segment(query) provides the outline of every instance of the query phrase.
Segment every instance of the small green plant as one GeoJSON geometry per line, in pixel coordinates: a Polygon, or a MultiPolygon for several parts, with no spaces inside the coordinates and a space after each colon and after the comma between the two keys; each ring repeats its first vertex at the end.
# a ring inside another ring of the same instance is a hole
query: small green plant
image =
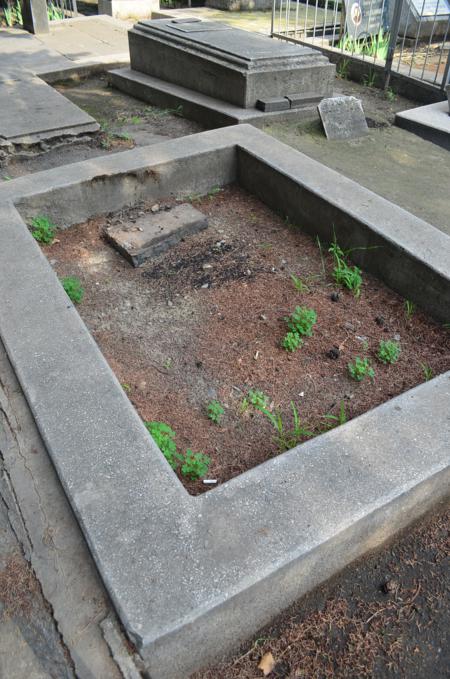
{"type": "Polygon", "coordinates": [[[173,366],[173,362],[171,358],[168,358],[164,361],[163,366],[166,370],[170,370],[173,366]]]}
{"type": "Polygon", "coordinates": [[[241,405],[241,413],[245,412],[249,406],[253,406],[256,409],[261,411],[269,406],[270,398],[263,391],[255,389],[257,390],[249,390],[247,394],[244,398],[241,405]]]}
{"type": "Polygon", "coordinates": [[[422,370],[426,381],[428,381],[432,379],[434,374],[432,368],[428,365],[425,363],[421,363],[422,370]]]}
{"type": "Polygon", "coordinates": [[[187,449],[185,455],[178,452],[175,440],[176,435],[173,429],[166,423],[157,421],[146,421],[144,425],[161,451],[167,461],[175,472],[181,463],[181,471],[182,475],[190,479],[196,479],[201,478],[206,475],[210,464],[210,459],[208,455],[199,452],[195,453],[190,449],[187,449]]]}
{"type": "Polygon", "coordinates": [[[64,10],[59,7],[51,2],[47,7],[47,12],[49,21],[64,20],[65,16],[64,10]]]}
{"type": "Polygon", "coordinates": [[[211,201],[211,199],[212,199],[222,191],[222,188],[218,186],[214,186],[208,191],[207,195],[211,201]]]}
{"type": "Polygon", "coordinates": [[[200,452],[194,452],[189,449],[187,449],[181,469],[182,475],[192,480],[200,479],[207,474],[210,463],[210,457],[200,452]]]}
{"type": "Polygon", "coordinates": [[[61,279],[62,286],[72,302],[77,304],[81,302],[84,296],[84,288],[83,288],[80,280],[76,277],[66,277],[61,279]]]}
{"type": "Polygon", "coordinates": [[[362,84],[367,87],[373,88],[375,86],[377,78],[377,74],[376,73],[373,69],[369,69],[368,73],[363,76],[362,80],[362,84]]]}
{"type": "Polygon", "coordinates": [[[131,392],[131,386],[129,384],[125,383],[121,383],[121,385],[124,391],[127,393],[131,392]]]}
{"type": "Polygon", "coordinates": [[[285,318],[288,327],[288,331],[281,343],[282,347],[289,352],[293,352],[304,344],[303,343],[302,336],[312,336],[313,332],[313,325],[317,322],[317,317],[316,313],[313,309],[309,309],[305,307],[296,307],[294,311],[290,316],[285,318]]]}
{"type": "Polygon", "coordinates": [[[409,300],[405,300],[405,313],[407,320],[410,320],[413,316],[415,312],[416,308],[414,303],[413,302],[409,300]]]}
{"type": "Polygon", "coordinates": [[[348,421],[347,415],[345,409],[345,405],[344,400],[340,400],[340,406],[338,415],[328,414],[323,416],[324,419],[330,421],[330,426],[339,426],[344,424],[348,421]]]}
{"type": "Polygon", "coordinates": [[[346,58],[342,58],[344,59],[341,59],[338,65],[337,64],[336,73],[337,77],[341,79],[347,79],[349,75],[350,59],[346,58]]]}
{"type": "Polygon", "coordinates": [[[221,419],[225,411],[223,407],[219,401],[213,399],[207,406],[207,414],[210,420],[216,424],[220,424],[221,419]]]}
{"type": "Polygon", "coordinates": [[[163,422],[155,421],[148,422],[144,422],[144,424],[147,429],[164,456],[172,468],[172,469],[176,470],[179,462],[183,460],[183,456],[177,451],[177,447],[175,441],[176,434],[170,426],[163,422]]]}
{"type": "Polygon", "coordinates": [[[276,432],[275,440],[280,451],[283,452],[292,448],[299,444],[303,439],[313,437],[314,433],[305,427],[300,420],[298,411],[293,401],[291,401],[291,406],[293,421],[293,426],[289,430],[283,421],[281,410],[277,410],[273,413],[264,408],[260,409],[272,425],[276,432]]]}
{"type": "Polygon", "coordinates": [[[361,270],[356,266],[351,267],[347,264],[346,259],[349,251],[345,252],[337,243],[335,239],[329,249],[334,259],[334,264],[333,275],[336,283],[352,291],[356,297],[359,297],[361,291],[362,281],[361,270]]]}
{"type": "Polygon", "coordinates": [[[317,320],[316,312],[311,308],[297,306],[294,311],[290,316],[285,318],[285,320],[290,331],[300,335],[310,337],[313,333],[313,327],[317,320]]]}
{"type": "Polygon", "coordinates": [[[385,97],[389,102],[393,102],[397,99],[397,95],[396,94],[391,87],[388,87],[384,92],[385,97]]]}
{"type": "Polygon", "coordinates": [[[401,351],[399,342],[392,340],[380,340],[377,356],[380,361],[385,364],[392,364],[396,362],[399,358],[401,351]]]}
{"type": "Polygon", "coordinates": [[[348,371],[350,375],[353,379],[357,381],[361,381],[367,377],[368,377],[373,381],[375,375],[375,371],[371,366],[368,358],[355,357],[354,363],[348,362],[348,371]]]}
{"type": "Polygon", "coordinates": [[[309,292],[309,290],[308,286],[304,283],[302,279],[298,277],[294,274],[291,274],[290,277],[294,286],[294,287],[297,291],[302,293],[305,292],[309,292]]]}
{"type": "Polygon", "coordinates": [[[8,181],[12,180],[12,177],[8,175],[3,175],[2,178],[3,181],[8,181]]]}
{"type": "Polygon", "coordinates": [[[46,244],[51,244],[54,240],[57,227],[45,216],[38,216],[31,219],[32,232],[32,236],[39,242],[46,244]]]}
{"type": "Polygon", "coordinates": [[[6,23],[8,27],[12,27],[15,23],[23,26],[23,21],[21,5],[19,0],[17,0],[15,5],[8,4],[3,10],[6,23]]]}
{"type": "Polygon", "coordinates": [[[282,340],[281,344],[283,348],[287,351],[292,352],[296,351],[296,350],[303,345],[303,341],[300,335],[296,332],[289,331],[282,340]]]}

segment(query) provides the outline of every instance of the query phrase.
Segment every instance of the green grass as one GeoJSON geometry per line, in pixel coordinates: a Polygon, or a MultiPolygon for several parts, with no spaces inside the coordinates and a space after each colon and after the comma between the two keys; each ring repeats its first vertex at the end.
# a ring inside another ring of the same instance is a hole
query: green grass
{"type": "Polygon", "coordinates": [[[361,270],[356,266],[349,266],[346,261],[346,258],[350,251],[344,251],[337,243],[335,239],[329,247],[329,252],[332,254],[334,261],[333,277],[338,284],[352,291],[357,298],[361,294],[362,279],[361,270]]]}

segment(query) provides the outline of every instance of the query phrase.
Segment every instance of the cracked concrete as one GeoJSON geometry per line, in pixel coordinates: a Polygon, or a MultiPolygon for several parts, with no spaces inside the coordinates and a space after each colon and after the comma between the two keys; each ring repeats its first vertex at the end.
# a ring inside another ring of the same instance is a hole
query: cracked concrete
{"type": "MultiPolygon", "coordinates": [[[[31,567],[42,595],[33,595],[29,610],[12,618],[0,615],[0,676],[5,677],[42,679],[53,676],[56,667],[58,679],[77,677],[81,679],[121,679],[124,675],[114,660],[100,624],[111,612],[111,607],[92,560],[53,468],[3,347],[0,343],[0,566],[6,568],[12,555],[21,562],[23,568],[31,567]],[[45,665],[44,659],[49,657],[53,668],[45,665]]],[[[116,630],[115,641],[120,647],[120,633],[116,630]]],[[[131,655],[125,661],[133,668],[131,655]]]]}

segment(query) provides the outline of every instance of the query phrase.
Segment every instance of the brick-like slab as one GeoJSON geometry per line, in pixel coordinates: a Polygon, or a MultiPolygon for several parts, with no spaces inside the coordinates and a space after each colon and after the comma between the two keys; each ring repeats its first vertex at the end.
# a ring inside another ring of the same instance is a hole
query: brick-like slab
{"type": "Polygon", "coordinates": [[[359,556],[383,542],[448,494],[450,422],[450,373],[442,375],[349,422],[251,470],[200,497],[189,496],[160,453],[22,220],[45,206],[53,217],[64,208],[66,225],[142,198],[155,201],[171,192],[177,196],[205,190],[217,184],[237,181],[324,238],[336,236],[343,246],[378,243],[379,247],[366,253],[368,268],[389,271],[397,288],[409,284],[410,297],[438,316],[450,312],[450,239],[421,220],[249,126],[204,133],[20,178],[0,186],[0,333],[56,469],[123,624],[143,656],[152,679],[177,679],[235,646],[297,598],[359,556]]]}
{"type": "Polygon", "coordinates": [[[140,266],[145,263],[148,259],[164,252],[187,236],[198,232],[207,228],[208,224],[206,216],[188,203],[175,206],[168,211],[160,210],[154,213],[150,212],[138,219],[134,224],[126,226],[112,226],[107,228],[105,233],[107,238],[122,255],[136,267],[140,266]]]}

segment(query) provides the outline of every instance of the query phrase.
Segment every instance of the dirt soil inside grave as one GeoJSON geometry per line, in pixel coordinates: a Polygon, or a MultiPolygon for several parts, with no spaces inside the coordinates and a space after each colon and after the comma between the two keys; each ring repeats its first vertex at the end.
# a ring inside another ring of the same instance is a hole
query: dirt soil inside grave
{"type": "MultiPolygon", "coordinates": [[[[265,416],[251,407],[242,413],[242,401],[250,389],[259,389],[269,396],[269,409],[279,409],[291,428],[290,401],[295,403],[305,426],[317,435],[333,423],[325,415],[338,415],[342,402],[348,420],[357,416],[424,381],[424,364],[436,375],[450,369],[450,334],[419,310],[408,319],[405,314],[405,300],[366,273],[359,299],[349,291],[338,290],[332,280],[332,259],[326,252],[322,258],[316,243],[298,228],[290,226],[260,202],[235,186],[195,202],[195,207],[207,215],[210,227],[135,270],[103,238],[105,227],[114,224],[130,225],[152,207],[146,204],[61,231],[53,245],[45,247],[46,255],[59,276],[79,276],[86,291],[78,310],[143,420],[165,421],[176,431],[179,450],[202,451],[212,457],[208,477],[223,482],[279,453],[271,424],[265,416]],[[292,355],[279,346],[286,331],[285,317],[299,305],[314,309],[318,316],[313,335],[292,355]],[[348,376],[347,363],[356,356],[369,357],[376,372],[374,381],[355,382],[348,376]],[[387,367],[376,359],[379,341],[396,338],[401,344],[401,356],[396,364],[387,367]],[[217,398],[226,410],[219,426],[207,418],[206,405],[217,398]],[[300,277],[309,289],[301,294],[293,285],[290,274],[300,277]]],[[[201,481],[182,481],[193,494],[206,490],[201,481]]]]}

